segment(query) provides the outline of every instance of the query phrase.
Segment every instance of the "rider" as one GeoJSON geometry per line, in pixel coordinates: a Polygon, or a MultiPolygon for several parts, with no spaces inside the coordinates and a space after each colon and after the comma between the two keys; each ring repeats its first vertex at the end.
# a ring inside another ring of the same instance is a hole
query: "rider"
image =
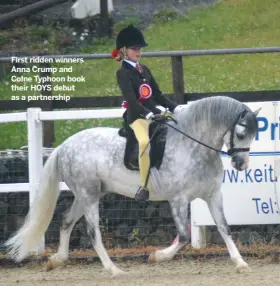
{"type": "Polygon", "coordinates": [[[168,108],[170,112],[174,112],[174,110],[178,105],[164,97],[157,84],[151,72],[147,66],[139,63],[141,56],[141,48],[148,45],[145,41],[142,32],[136,27],[131,25],[121,30],[118,35],[116,41],[116,48],[112,53],[112,58],[118,61],[122,61],[122,64],[116,74],[118,84],[124,98],[123,107],[127,108],[127,122],[134,132],[139,144],[139,165],[141,180],[141,184],[134,199],[144,201],[148,199],[151,188],[150,179],[146,188],[145,186],[146,178],[148,174],[150,165],[149,148],[147,148],[149,141],[149,126],[152,120],[159,122],[165,122],[166,118],[162,113],[162,111],[155,106],[158,105],[168,108]]]}

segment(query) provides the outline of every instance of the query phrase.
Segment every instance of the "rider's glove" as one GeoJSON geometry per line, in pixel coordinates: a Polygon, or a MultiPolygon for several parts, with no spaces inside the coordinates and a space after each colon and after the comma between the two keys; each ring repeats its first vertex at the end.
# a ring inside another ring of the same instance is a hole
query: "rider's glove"
{"type": "Polygon", "coordinates": [[[154,121],[161,123],[165,123],[167,119],[164,115],[160,114],[155,114],[153,118],[151,119],[154,121]]]}

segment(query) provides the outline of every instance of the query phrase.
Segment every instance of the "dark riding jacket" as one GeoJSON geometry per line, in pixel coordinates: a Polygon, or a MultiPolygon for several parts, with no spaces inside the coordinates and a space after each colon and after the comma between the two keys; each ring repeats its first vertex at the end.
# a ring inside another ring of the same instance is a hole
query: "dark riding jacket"
{"type": "Polygon", "coordinates": [[[142,118],[149,118],[149,115],[156,114],[160,114],[161,110],[155,107],[156,105],[160,105],[170,110],[172,113],[177,106],[177,104],[169,100],[165,97],[163,95],[151,72],[147,66],[142,64],[141,65],[143,72],[141,73],[133,66],[127,62],[123,61],[121,68],[116,72],[117,81],[123,96],[127,104],[127,123],[130,124],[137,119],[142,118]],[[152,95],[148,98],[141,101],[139,91],[140,86],[145,83],[149,85],[152,91],[152,95]]]}

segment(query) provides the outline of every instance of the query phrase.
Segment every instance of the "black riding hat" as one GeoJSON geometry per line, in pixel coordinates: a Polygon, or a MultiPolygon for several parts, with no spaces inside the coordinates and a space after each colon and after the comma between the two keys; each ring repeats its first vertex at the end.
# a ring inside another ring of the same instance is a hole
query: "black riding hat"
{"type": "Polygon", "coordinates": [[[118,50],[123,47],[134,47],[132,46],[143,47],[147,46],[149,45],[145,42],[144,37],[141,31],[137,28],[132,25],[129,25],[129,26],[125,28],[120,31],[117,37],[116,44],[116,49],[118,50]]]}

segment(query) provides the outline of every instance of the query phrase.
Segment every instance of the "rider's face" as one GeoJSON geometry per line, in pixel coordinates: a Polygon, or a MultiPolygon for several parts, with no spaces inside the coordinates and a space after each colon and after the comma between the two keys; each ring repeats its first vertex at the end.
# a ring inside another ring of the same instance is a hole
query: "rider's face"
{"type": "Polygon", "coordinates": [[[130,60],[134,62],[140,61],[141,55],[141,47],[128,47],[127,50],[128,60],[130,60]]]}

